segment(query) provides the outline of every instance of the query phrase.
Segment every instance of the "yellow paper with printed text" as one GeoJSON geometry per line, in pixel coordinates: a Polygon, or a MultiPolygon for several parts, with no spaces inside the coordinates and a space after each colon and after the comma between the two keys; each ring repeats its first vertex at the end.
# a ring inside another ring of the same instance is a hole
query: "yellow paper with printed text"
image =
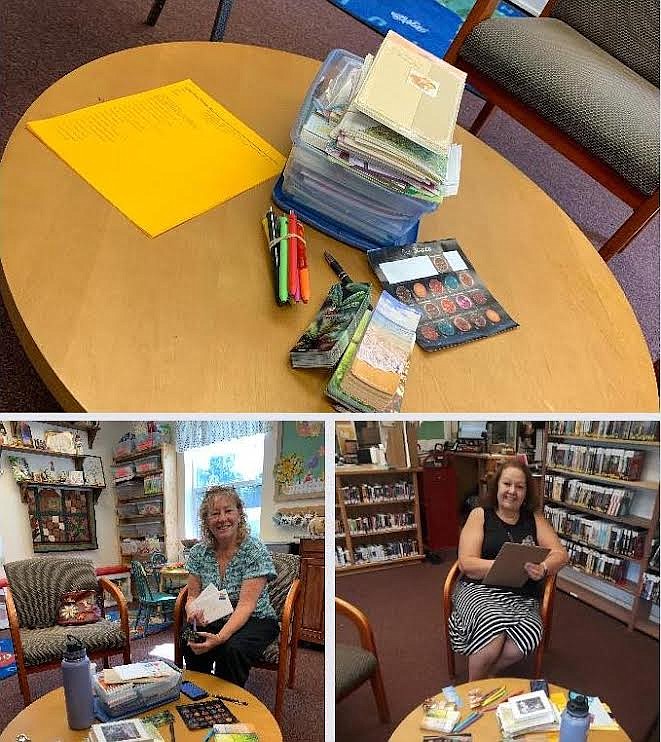
{"type": "Polygon", "coordinates": [[[162,87],[101,103],[66,114],[28,123],[28,128],[82,177],[149,236],[156,236],[184,222],[278,174],[285,164],[285,157],[189,79],[162,87]]]}

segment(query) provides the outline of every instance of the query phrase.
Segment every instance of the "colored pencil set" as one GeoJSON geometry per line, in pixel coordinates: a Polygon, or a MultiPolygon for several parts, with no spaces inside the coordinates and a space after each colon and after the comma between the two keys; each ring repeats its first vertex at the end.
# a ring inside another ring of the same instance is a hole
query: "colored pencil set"
{"type": "Polygon", "coordinates": [[[308,302],[310,298],[310,281],[304,230],[303,224],[292,210],[286,215],[277,216],[271,207],[261,221],[271,256],[275,302],[280,306],[291,303],[308,302]]]}

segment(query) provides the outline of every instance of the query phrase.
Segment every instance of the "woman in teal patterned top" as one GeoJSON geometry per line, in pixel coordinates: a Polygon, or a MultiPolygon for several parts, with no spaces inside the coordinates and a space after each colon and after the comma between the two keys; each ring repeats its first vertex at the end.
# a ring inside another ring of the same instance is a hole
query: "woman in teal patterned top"
{"type": "Polygon", "coordinates": [[[267,583],[277,577],[273,562],[264,544],[256,538],[250,536],[243,504],[234,487],[211,487],[205,495],[199,509],[200,529],[203,537],[201,542],[192,547],[187,564],[189,574],[188,583],[187,619],[204,629],[197,631],[201,642],[186,642],[184,653],[187,669],[210,673],[241,686],[245,685],[252,665],[279,633],[277,618],[269,599],[267,583]],[[202,613],[191,605],[194,600],[211,582],[220,590],[226,590],[234,610],[229,616],[209,624],[202,613]]]}

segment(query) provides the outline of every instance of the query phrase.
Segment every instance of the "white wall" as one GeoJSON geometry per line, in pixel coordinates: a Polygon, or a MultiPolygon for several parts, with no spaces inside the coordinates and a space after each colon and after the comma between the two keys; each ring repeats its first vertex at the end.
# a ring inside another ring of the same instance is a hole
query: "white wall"
{"type": "MultiPolygon", "coordinates": [[[[102,491],[95,508],[98,550],[38,553],[42,557],[66,555],[75,558],[89,558],[97,565],[111,565],[121,562],[117,529],[115,492],[112,483],[112,447],[128,428],[130,423],[102,422],[91,450],[87,444],[87,433],[81,432],[84,453],[102,457],[107,487],[102,491]]],[[[8,455],[23,455],[32,468],[45,468],[50,460],[47,454],[41,456],[32,453],[16,454],[3,451],[0,461],[0,501],[2,505],[0,512],[0,539],[3,545],[4,562],[34,557],[27,507],[21,500],[19,488],[13,476],[8,460],[8,455]]],[[[56,470],[73,469],[73,462],[64,458],[53,458],[56,470]]],[[[46,429],[59,429],[43,423],[30,423],[34,436],[43,437],[42,431],[46,429]]],[[[3,420],[6,428],[10,430],[9,421],[3,420]]],[[[4,570],[0,568],[0,575],[4,577],[4,570]]]]}

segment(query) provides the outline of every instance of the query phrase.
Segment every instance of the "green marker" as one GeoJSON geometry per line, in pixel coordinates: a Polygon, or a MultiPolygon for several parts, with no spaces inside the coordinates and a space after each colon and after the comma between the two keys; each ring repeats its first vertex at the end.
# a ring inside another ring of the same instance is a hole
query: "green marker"
{"type": "Polygon", "coordinates": [[[279,249],[279,298],[282,303],[287,302],[289,298],[288,287],[288,240],[286,236],[288,233],[288,217],[283,215],[279,217],[280,236],[279,249]]]}

